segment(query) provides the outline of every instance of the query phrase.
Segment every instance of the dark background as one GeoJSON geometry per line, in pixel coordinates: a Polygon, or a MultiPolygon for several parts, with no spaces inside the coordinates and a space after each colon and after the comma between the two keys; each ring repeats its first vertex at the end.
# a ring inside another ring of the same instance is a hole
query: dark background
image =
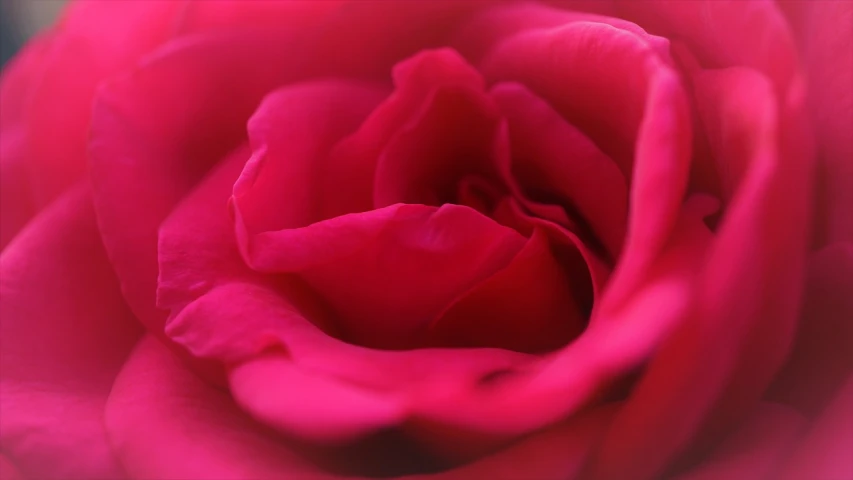
{"type": "Polygon", "coordinates": [[[52,23],[64,4],[65,0],[0,0],[0,65],[5,65],[8,61],[20,48],[28,38],[52,23]]]}

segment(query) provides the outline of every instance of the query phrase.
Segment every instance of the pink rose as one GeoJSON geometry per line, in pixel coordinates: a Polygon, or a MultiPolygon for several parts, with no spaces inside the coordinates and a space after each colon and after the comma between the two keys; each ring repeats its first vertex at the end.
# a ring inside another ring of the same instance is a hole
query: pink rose
{"type": "Polygon", "coordinates": [[[566,479],[853,478],[853,297],[853,56],[853,3],[744,1],[556,1],[536,3],[472,1],[120,1],[74,2],[58,25],[30,43],[3,73],[1,99],[2,198],[0,276],[0,476],[11,478],[265,479],[269,478],[566,479]]]}

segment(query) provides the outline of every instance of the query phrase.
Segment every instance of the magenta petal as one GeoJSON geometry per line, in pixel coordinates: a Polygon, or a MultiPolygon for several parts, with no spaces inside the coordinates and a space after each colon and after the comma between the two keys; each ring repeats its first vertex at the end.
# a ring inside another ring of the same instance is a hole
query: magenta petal
{"type": "Polygon", "coordinates": [[[177,29],[183,34],[214,31],[219,32],[270,28],[287,29],[312,27],[325,21],[329,21],[341,8],[344,2],[340,0],[326,0],[321,2],[298,1],[279,2],[275,1],[233,2],[226,1],[192,2],[184,5],[181,17],[177,29]]]}
{"type": "Polygon", "coordinates": [[[378,390],[398,390],[439,383],[452,371],[457,378],[475,382],[485,375],[523,363],[532,357],[523,354],[496,349],[421,349],[406,351],[375,350],[347,343],[330,336],[319,327],[322,317],[310,308],[293,305],[306,299],[298,288],[282,288],[276,290],[268,286],[245,283],[231,283],[213,289],[185,308],[167,325],[167,333],[177,342],[187,347],[194,355],[205,358],[217,358],[229,364],[245,361],[266,350],[283,350],[298,365],[319,375],[338,378],[344,381],[369,386],[378,390]]]}
{"type": "Polygon", "coordinates": [[[770,141],[774,132],[770,130],[775,122],[778,112],[772,87],[765,77],[755,70],[743,68],[733,68],[722,70],[700,70],[693,75],[694,93],[699,117],[709,141],[710,150],[720,179],[722,200],[727,204],[738,189],[753,159],[753,150],[763,142],[770,141]]]}
{"type": "Polygon", "coordinates": [[[751,103],[740,103],[742,124],[715,119],[722,124],[723,154],[734,156],[732,163],[749,165],[722,221],[713,247],[702,270],[694,311],[660,349],[608,435],[598,465],[600,474],[608,479],[630,475],[636,478],[654,477],[679,452],[698,439],[717,436],[721,428],[742,417],[760,397],[783,362],[791,347],[801,292],[806,234],[802,226],[808,223],[811,156],[802,126],[793,123],[802,120],[802,91],[794,88],[779,108],[770,89],[757,87],[754,83],[762,78],[745,70],[735,70],[740,79],[729,90],[721,89],[716,103],[725,105],[729,98],[740,98],[741,88],[755,95],[751,103]],[[652,445],[636,433],[656,431],[656,440],[652,445]]]}
{"type": "Polygon", "coordinates": [[[167,326],[167,335],[199,357],[217,359],[232,367],[230,378],[236,400],[257,419],[288,434],[315,441],[341,441],[371,433],[386,427],[400,424],[406,414],[407,398],[442,382],[448,374],[475,382],[485,375],[521,364],[526,356],[495,350],[419,350],[396,352],[372,350],[344,343],[327,335],[317,327],[315,312],[297,306],[285,299],[302,300],[297,289],[272,290],[268,287],[243,283],[231,283],[213,289],[185,308],[167,326]]]}
{"type": "Polygon", "coordinates": [[[475,388],[468,379],[448,377],[442,387],[423,392],[417,399],[414,410],[418,418],[441,425],[490,433],[496,437],[526,432],[557,420],[578,409],[627,371],[637,367],[651,355],[663,340],[689,314],[695,287],[697,268],[701,263],[710,241],[710,233],[700,219],[707,212],[702,202],[691,201],[682,213],[673,238],[667,246],[665,253],[642,281],[643,288],[633,292],[629,300],[616,309],[601,311],[598,319],[577,339],[561,351],[545,358],[542,364],[507,377],[489,388],[475,388]]]}
{"type": "Polygon", "coordinates": [[[727,438],[697,466],[690,468],[688,472],[674,477],[678,480],[756,479],[761,478],[774,478],[773,474],[789,452],[802,428],[805,424],[805,419],[792,409],[774,404],[761,404],[745,423],[727,438]]]}
{"type": "Polygon", "coordinates": [[[335,143],[355,130],[385,95],[383,88],[354,81],[318,81],[285,87],[267,95],[248,123],[249,136],[253,149],[253,155],[234,187],[233,204],[248,231],[255,233],[286,228],[298,228],[325,219],[324,212],[331,210],[346,213],[363,211],[370,208],[373,164],[346,164],[343,157],[329,154],[335,143]]]}
{"type": "Polygon", "coordinates": [[[255,423],[237,407],[227,394],[207,384],[193,374],[156,339],[148,335],[138,344],[118,378],[110,395],[106,413],[107,430],[124,467],[132,478],[173,478],[262,479],[317,478],[317,472],[283,444],[280,438],[275,437],[255,423]]]}
{"type": "Polygon", "coordinates": [[[207,171],[210,167],[243,142],[246,120],[264,94],[282,81],[288,73],[276,67],[283,54],[270,44],[286,49],[286,42],[276,43],[279,38],[260,35],[199,37],[172,43],[128,75],[113,80],[102,89],[95,102],[91,140],[92,178],[96,209],[105,245],[121,282],[128,302],[142,322],[155,334],[162,331],[166,313],[155,308],[155,294],[158,271],[157,258],[157,229],[173,207],[207,171]]]}
{"type": "Polygon", "coordinates": [[[224,283],[257,276],[244,262],[237,246],[228,205],[234,184],[251,153],[247,145],[243,145],[223,159],[172,211],[159,227],[158,254],[159,271],[157,290],[157,307],[170,311],[171,316],[177,314],[184,306],[213,288],[224,283]]]}
{"type": "Polygon", "coordinates": [[[275,352],[253,358],[232,368],[229,374],[230,384],[235,400],[255,418],[270,426],[302,438],[325,443],[347,441],[389,427],[398,425],[407,414],[404,403],[393,395],[369,390],[302,368],[284,355],[275,352]]]}
{"type": "Polygon", "coordinates": [[[511,480],[525,479],[550,480],[561,480],[583,478],[583,469],[587,460],[613,416],[619,405],[607,405],[580,414],[568,420],[524,438],[512,445],[462,467],[436,474],[406,477],[407,480],[459,480],[478,479],[511,480]]]}
{"type": "Polygon", "coordinates": [[[25,480],[25,478],[18,469],[4,454],[0,453],[0,478],[3,478],[5,480],[25,480]]]}
{"type": "Polygon", "coordinates": [[[845,54],[853,44],[853,29],[849,28],[853,21],[853,2],[802,2],[805,12],[805,27],[803,37],[813,113],[816,121],[815,132],[820,145],[819,186],[817,193],[819,200],[817,215],[819,241],[830,243],[834,241],[853,242],[853,216],[849,210],[853,202],[853,114],[853,91],[850,87],[853,82],[853,56],[845,54]]]}
{"type": "Polygon", "coordinates": [[[789,461],[779,470],[780,478],[795,480],[802,478],[815,478],[840,479],[853,478],[853,458],[850,454],[850,447],[853,443],[853,376],[850,376],[800,444],[794,451],[789,461]]]}
{"type": "Polygon", "coordinates": [[[853,369],[853,324],[850,320],[853,316],[853,260],[853,243],[836,243],[812,254],[809,260],[806,293],[793,350],[785,367],[778,375],[770,394],[811,414],[819,413],[853,369]]]}
{"type": "Polygon", "coordinates": [[[103,428],[103,416],[106,400],[115,377],[142,330],[123,301],[117,282],[100,240],[89,192],[81,188],[76,188],[60,198],[32,222],[0,256],[0,336],[4,341],[0,354],[0,413],[0,448],[11,456],[21,470],[34,478],[123,478],[122,470],[113,453],[103,428]]]}
{"type": "MultiPolygon", "coordinates": [[[[23,162],[15,173],[15,189],[23,190],[22,198],[32,206],[34,214],[83,177],[87,166],[86,150],[91,114],[92,102],[96,89],[103,80],[132,65],[143,55],[171,37],[170,27],[178,6],[169,2],[131,1],[105,3],[99,2],[75,2],[66,9],[60,22],[47,34],[38,39],[35,47],[26,49],[22,55],[28,57],[13,63],[3,77],[4,90],[18,88],[5,84],[25,78],[25,85],[18,91],[17,106],[11,104],[5,91],[3,95],[2,148],[3,164],[10,160],[23,162]],[[123,41],[114,41],[118,33],[123,41]]],[[[4,196],[6,192],[6,175],[12,174],[3,168],[4,196]]]]}
{"type": "Polygon", "coordinates": [[[669,38],[680,38],[707,64],[714,68],[740,65],[753,68],[765,74],[781,92],[786,91],[796,75],[796,50],[791,33],[783,16],[773,1],[744,2],[737,0],[698,0],[686,2],[673,2],[666,0],[656,0],[639,3],[628,0],[624,0],[617,3],[617,8],[625,17],[669,38]]]}
{"type": "Polygon", "coordinates": [[[519,82],[546,101],[570,123],[585,133],[600,149],[617,162],[626,177],[631,177],[633,144],[644,115],[652,81],[665,67],[663,60],[649,44],[636,34],[603,23],[582,21],[551,28],[523,31],[500,42],[483,61],[482,70],[489,83],[506,82],[519,82]]]}
{"type": "Polygon", "coordinates": [[[481,60],[487,53],[504,39],[531,30],[555,28],[575,23],[588,22],[604,24],[636,34],[665,55],[668,49],[668,41],[664,38],[650,35],[639,26],[614,15],[616,7],[613,2],[569,0],[563,7],[546,5],[536,2],[522,2],[500,5],[485,9],[478,14],[459,31],[452,41],[452,45],[457,46],[466,57],[475,61],[481,60]]]}
{"type": "Polygon", "coordinates": [[[339,315],[340,325],[347,339],[361,344],[394,348],[418,344],[419,335],[436,314],[459,293],[503,268],[524,244],[522,236],[469,208],[456,205],[445,205],[439,208],[420,205],[398,205],[369,212],[338,217],[302,228],[263,233],[249,239],[244,254],[252,267],[261,271],[297,272],[328,301],[329,306],[339,315]]]}
{"type": "Polygon", "coordinates": [[[54,37],[48,34],[33,39],[4,67],[0,81],[0,102],[4,106],[0,111],[0,190],[0,252],[43,205],[36,199],[32,190],[28,157],[27,109],[32,100],[33,86],[39,82],[44,73],[54,37]]]}
{"type": "Polygon", "coordinates": [[[602,23],[580,22],[552,29],[528,31],[509,38],[494,49],[484,63],[487,80],[496,81],[518,81],[547,101],[565,118],[580,129],[619,165],[624,175],[631,179],[629,223],[623,256],[615,273],[606,302],[621,302],[659,254],[676,223],[688,176],[691,138],[685,97],[676,74],[647,42],[635,34],[602,23]],[[566,64],[584,68],[565,68],[566,64]],[[637,158],[631,161],[635,149],[637,158]],[[585,92],[579,96],[571,92],[585,92]]]}

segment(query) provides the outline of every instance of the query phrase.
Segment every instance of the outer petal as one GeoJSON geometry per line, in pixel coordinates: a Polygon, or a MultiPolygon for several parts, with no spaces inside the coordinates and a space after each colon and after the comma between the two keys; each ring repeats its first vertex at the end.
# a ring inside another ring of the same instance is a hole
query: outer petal
{"type": "Polygon", "coordinates": [[[479,61],[504,39],[528,30],[555,28],[578,22],[593,22],[605,24],[639,35],[655,47],[664,55],[668,49],[668,41],[663,38],[647,34],[640,26],[615,16],[615,2],[598,0],[586,1],[568,0],[551,1],[555,6],[545,5],[539,2],[521,2],[495,6],[477,14],[459,30],[452,40],[452,45],[460,50],[465,56],[473,61],[479,61]]]}
{"type": "Polygon", "coordinates": [[[819,201],[817,214],[818,228],[818,242],[831,243],[835,241],[853,242],[853,216],[850,211],[853,204],[853,88],[853,55],[849,54],[853,46],[853,3],[841,1],[836,2],[823,1],[819,2],[805,2],[805,27],[802,34],[810,86],[809,93],[816,122],[815,133],[818,139],[820,156],[818,193],[819,201]]]}
{"type": "Polygon", "coordinates": [[[816,414],[822,410],[833,394],[853,370],[853,358],[850,354],[853,349],[853,298],[850,294],[853,289],[853,244],[837,243],[812,254],[809,264],[805,300],[800,318],[795,345],[787,364],[780,373],[769,395],[794,405],[810,414],[816,414]]]}
{"type": "Polygon", "coordinates": [[[789,408],[774,404],[761,404],[742,426],[735,431],[719,445],[696,466],[689,469],[686,473],[676,476],[677,480],[751,479],[770,478],[790,450],[806,422],[802,416],[789,408]]]}
{"type": "Polygon", "coordinates": [[[850,455],[849,448],[853,443],[853,376],[851,376],[838,392],[832,402],[821,415],[814,426],[805,437],[801,445],[793,453],[793,457],[779,470],[780,478],[792,480],[803,478],[845,479],[853,477],[853,459],[850,455]]]}
{"type": "Polygon", "coordinates": [[[0,251],[5,247],[35,213],[37,208],[32,195],[28,170],[26,149],[27,131],[24,120],[33,92],[32,85],[40,79],[45,69],[45,60],[49,55],[52,36],[45,35],[30,41],[5,68],[0,79],[0,133],[0,212],[0,251]]]}
{"type": "Polygon", "coordinates": [[[4,339],[0,353],[0,439],[2,447],[25,473],[36,478],[123,478],[123,472],[113,456],[102,422],[105,403],[115,377],[142,330],[126,307],[100,240],[88,191],[78,188],[61,197],[31,224],[0,256],[0,338],[4,339]]]}
{"type": "Polygon", "coordinates": [[[437,474],[408,476],[398,480],[461,480],[485,478],[500,480],[534,479],[541,480],[561,480],[581,478],[586,461],[595,447],[618,408],[618,404],[609,404],[580,414],[547,429],[530,435],[510,446],[467,465],[437,474]]]}
{"type": "Polygon", "coordinates": [[[24,480],[24,478],[21,474],[16,466],[8,459],[6,455],[0,453],[0,478],[7,480],[24,480]]]}
{"type": "Polygon", "coordinates": [[[674,455],[687,447],[698,433],[712,438],[754,404],[782,364],[791,344],[800,297],[807,224],[811,155],[803,126],[794,123],[802,119],[802,88],[794,88],[779,108],[769,84],[743,70],[718,74],[736,76],[737,82],[728,83],[729,89],[719,89],[718,104],[742,109],[739,123],[729,121],[727,116],[704,121],[721,122],[725,148],[720,154],[743,159],[748,169],[724,218],[704,272],[695,313],[661,349],[606,439],[597,470],[603,478],[619,478],[629,474],[641,479],[657,476],[674,455]],[[751,92],[756,103],[751,105],[737,100],[743,91],[751,92]],[[649,432],[656,432],[654,445],[644,441],[649,432]]]}
{"type": "Polygon", "coordinates": [[[797,74],[797,61],[795,44],[785,19],[772,0],[760,0],[745,2],[738,0],[701,0],[685,2],[672,2],[665,0],[656,0],[639,3],[627,0],[617,2],[617,9],[620,14],[663,36],[683,39],[708,67],[715,68],[739,65],[754,68],[767,76],[780,93],[787,91],[797,74]]]}
{"type": "Polygon", "coordinates": [[[109,399],[106,415],[107,429],[121,461],[132,478],[186,478],[259,479],[322,478],[315,469],[300,459],[278,438],[271,436],[236,407],[228,395],[210,386],[197,377],[153,337],[147,336],[137,346],[118,378],[109,399]]]}
{"type": "Polygon", "coordinates": [[[341,9],[345,1],[339,0],[329,0],[318,2],[307,0],[293,0],[285,2],[274,0],[254,0],[250,2],[236,2],[225,0],[212,0],[201,2],[190,1],[183,4],[176,30],[183,34],[214,31],[221,32],[269,28],[288,29],[312,27],[327,20],[341,9]]]}
{"type": "Polygon", "coordinates": [[[244,363],[233,367],[229,374],[230,385],[236,401],[253,416],[264,423],[287,433],[294,434],[300,438],[327,443],[349,440],[383,429],[398,426],[406,415],[405,405],[397,395],[373,391],[355,386],[301,367],[278,352],[264,355],[259,355],[244,363]]]}
{"type": "MultiPolygon", "coordinates": [[[[6,183],[14,181],[14,190],[22,190],[14,203],[17,214],[24,205],[30,205],[33,215],[84,175],[86,166],[86,146],[92,102],[97,86],[106,78],[134,64],[139,57],[171,37],[173,22],[179,4],[175,2],[130,1],[104,3],[89,1],[75,2],[66,10],[60,23],[48,34],[38,40],[38,45],[25,51],[28,58],[15,61],[3,77],[3,89],[18,90],[20,107],[7,110],[9,96],[4,92],[3,135],[2,145],[4,196],[6,183]],[[7,170],[9,162],[19,163],[11,172],[7,170]],[[20,89],[12,84],[21,82],[20,89]]],[[[7,224],[6,239],[16,231],[7,224]]],[[[4,218],[10,205],[4,201],[4,218]]]]}
{"type": "Polygon", "coordinates": [[[157,276],[157,229],[177,201],[218,161],[244,141],[245,121],[264,94],[285,79],[288,73],[277,67],[284,54],[271,44],[286,50],[286,41],[261,34],[217,37],[197,37],[173,43],[129,74],[114,80],[102,89],[95,104],[91,142],[92,178],[96,210],[104,241],[128,302],[142,322],[155,334],[162,333],[166,313],[154,307],[157,276]]]}

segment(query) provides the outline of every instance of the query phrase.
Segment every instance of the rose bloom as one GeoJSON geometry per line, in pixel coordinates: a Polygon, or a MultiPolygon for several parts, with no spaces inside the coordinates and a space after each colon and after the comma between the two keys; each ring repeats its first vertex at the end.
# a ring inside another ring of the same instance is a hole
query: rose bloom
{"type": "Polygon", "coordinates": [[[738,479],[845,480],[853,474],[853,2],[693,1],[121,1],[73,2],[56,25],[30,42],[2,72],[2,160],[0,472],[1,478],[150,479],[738,479]]]}

